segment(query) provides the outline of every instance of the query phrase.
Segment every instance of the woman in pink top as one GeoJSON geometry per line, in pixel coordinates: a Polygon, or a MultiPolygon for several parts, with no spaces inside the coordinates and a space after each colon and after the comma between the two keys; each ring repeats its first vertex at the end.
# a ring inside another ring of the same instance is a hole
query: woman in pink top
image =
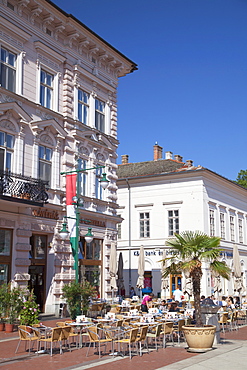
{"type": "Polygon", "coordinates": [[[153,296],[154,298],[154,294],[153,293],[149,293],[149,295],[145,295],[142,301],[141,307],[141,311],[144,312],[148,312],[148,310],[151,306],[150,301],[151,303],[153,296]]]}

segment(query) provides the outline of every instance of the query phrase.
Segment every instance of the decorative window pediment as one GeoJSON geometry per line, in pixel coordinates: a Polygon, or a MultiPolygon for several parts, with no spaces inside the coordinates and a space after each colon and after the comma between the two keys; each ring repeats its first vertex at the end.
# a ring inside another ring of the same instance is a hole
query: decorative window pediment
{"type": "Polygon", "coordinates": [[[53,135],[57,135],[58,134],[61,138],[65,139],[65,138],[67,134],[65,130],[59,125],[57,121],[53,119],[49,119],[49,120],[40,121],[32,122],[31,125],[33,131],[35,132],[39,132],[44,130],[48,127],[53,135]]]}
{"type": "MultiPolygon", "coordinates": [[[[14,102],[7,102],[5,103],[0,103],[0,115],[3,115],[10,117],[11,116],[16,120],[21,120],[24,122],[28,123],[31,121],[31,117],[27,114],[23,108],[18,105],[18,103],[14,102]]],[[[3,120],[3,116],[2,117],[3,120]]]]}

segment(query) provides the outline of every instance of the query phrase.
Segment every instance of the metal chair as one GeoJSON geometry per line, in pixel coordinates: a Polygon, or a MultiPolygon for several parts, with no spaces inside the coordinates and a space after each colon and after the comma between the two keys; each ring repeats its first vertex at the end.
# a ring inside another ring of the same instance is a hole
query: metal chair
{"type": "Polygon", "coordinates": [[[161,336],[163,333],[163,348],[166,348],[166,340],[168,337],[171,341],[172,340],[173,345],[174,345],[173,334],[173,322],[165,322],[163,325],[163,331],[161,332],[161,336]]]}
{"type": "Polygon", "coordinates": [[[148,326],[142,326],[140,330],[140,334],[137,336],[136,341],[138,344],[139,342],[140,356],[142,356],[142,343],[144,344],[143,349],[146,346],[148,353],[149,353],[147,338],[148,328],[148,326]]]}
{"type": "Polygon", "coordinates": [[[155,332],[153,332],[147,333],[147,337],[150,338],[154,339],[155,341],[155,346],[157,352],[158,350],[158,346],[157,339],[159,339],[161,334],[162,326],[162,324],[160,323],[156,325],[155,332]]]}
{"type": "Polygon", "coordinates": [[[26,349],[26,344],[28,341],[29,345],[29,355],[31,352],[31,343],[34,343],[34,341],[37,341],[37,352],[38,350],[39,344],[38,342],[40,338],[40,336],[38,330],[33,329],[33,333],[29,333],[26,329],[28,328],[24,325],[20,325],[19,327],[18,325],[19,341],[15,352],[16,354],[18,350],[21,342],[22,341],[26,342],[25,343],[25,351],[26,349]]]}
{"type": "MultiPolygon", "coordinates": [[[[121,346],[121,344],[127,344],[129,348],[129,353],[130,359],[132,358],[131,347],[132,344],[135,344],[135,347],[137,343],[136,341],[138,333],[138,328],[134,328],[130,330],[128,330],[124,333],[129,337],[121,339],[115,341],[121,346]]],[[[138,350],[137,353],[138,355],[138,350]]]]}
{"type": "Polygon", "coordinates": [[[60,354],[62,354],[61,338],[62,328],[63,327],[55,327],[57,328],[52,328],[50,333],[49,337],[45,338],[40,338],[40,342],[50,343],[50,353],[52,357],[53,343],[55,343],[55,344],[59,343],[60,347],[60,354]]]}
{"type": "MultiPolygon", "coordinates": [[[[106,348],[107,343],[111,342],[112,344],[112,339],[110,338],[105,338],[101,339],[99,334],[98,334],[101,329],[99,327],[95,326],[91,326],[90,328],[87,328],[87,332],[89,337],[89,345],[88,350],[86,356],[88,356],[91,344],[95,344],[96,345],[98,344],[99,357],[100,359],[101,355],[100,345],[104,344],[106,348]]],[[[104,332],[103,329],[102,332],[104,332]]]]}

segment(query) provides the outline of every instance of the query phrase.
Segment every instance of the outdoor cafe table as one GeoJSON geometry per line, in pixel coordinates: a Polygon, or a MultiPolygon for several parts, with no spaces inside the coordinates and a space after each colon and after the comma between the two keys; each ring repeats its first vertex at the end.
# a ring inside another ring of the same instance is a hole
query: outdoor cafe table
{"type": "Polygon", "coordinates": [[[92,323],[91,321],[84,321],[82,322],[77,322],[67,323],[68,326],[77,327],[75,328],[79,329],[79,348],[82,348],[82,333],[85,328],[93,324],[92,323]]]}

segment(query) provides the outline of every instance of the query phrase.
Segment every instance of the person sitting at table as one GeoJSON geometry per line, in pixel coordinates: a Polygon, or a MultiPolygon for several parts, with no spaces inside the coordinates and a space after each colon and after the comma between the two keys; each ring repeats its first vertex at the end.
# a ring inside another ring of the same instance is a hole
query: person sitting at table
{"type": "Polygon", "coordinates": [[[141,311],[144,312],[148,313],[148,309],[152,307],[152,304],[151,303],[154,296],[154,294],[153,293],[149,293],[149,295],[145,295],[142,301],[141,306],[141,311]]]}
{"type": "Polygon", "coordinates": [[[162,313],[166,312],[167,311],[167,307],[166,300],[162,300],[161,305],[159,307],[159,312],[162,313]]]}
{"type": "Polygon", "coordinates": [[[171,302],[171,305],[168,312],[179,312],[180,311],[178,306],[176,302],[171,302]]]}
{"type": "Polygon", "coordinates": [[[130,290],[130,297],[132,300],[133,296],[135,296],[136,294],[134,287],[131,287],[130,290]]]}

